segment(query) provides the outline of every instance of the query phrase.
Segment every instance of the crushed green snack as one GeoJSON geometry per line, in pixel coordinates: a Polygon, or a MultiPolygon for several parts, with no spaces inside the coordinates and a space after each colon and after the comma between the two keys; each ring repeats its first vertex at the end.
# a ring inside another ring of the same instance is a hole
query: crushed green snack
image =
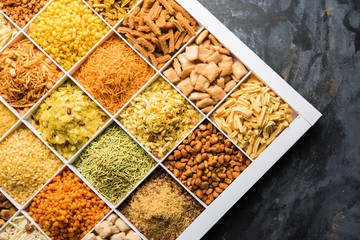
{"type": "Polygon", "coordinates": [[[61,155],[67,159],[71,158],[102,126],[107,119],[106,114],[78,87],[73,83],[69,81],[61,86],[50,95],[40,106],[33,115],[31,122],[38,131],[43,139],[50,145],[56,149],[61,155]]]}
{"type": "Polygon", "coordinates": [[[89,145],[82,153],[74,165],[83,176],[104,196],[112,203],[117,204],[157,163],[133,140],[118,126],[114,124],[108,128],[99,136],[93,141],[89,145]]]}

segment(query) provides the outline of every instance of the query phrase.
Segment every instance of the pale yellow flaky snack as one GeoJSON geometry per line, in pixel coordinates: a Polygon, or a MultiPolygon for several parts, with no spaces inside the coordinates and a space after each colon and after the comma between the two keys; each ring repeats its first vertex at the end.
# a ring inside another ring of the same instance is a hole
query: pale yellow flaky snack
{"type": "Polygon", "coordinates": [[[265,149],[292,121],[292,110],[288,104],[284,102],[281,98],[260,80],[255,76],[251,74],[250,78],[240,85],[238,89],[234,91],[226,101],[212,114],[211,119],[237,143],[251,158],[255,158],[261,154],[265,149]]]}

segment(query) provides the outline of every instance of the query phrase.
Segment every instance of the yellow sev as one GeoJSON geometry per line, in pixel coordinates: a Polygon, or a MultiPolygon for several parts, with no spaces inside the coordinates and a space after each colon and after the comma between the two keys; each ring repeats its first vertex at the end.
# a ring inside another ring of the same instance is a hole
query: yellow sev
{"type": "Polygon", "coordinates": [[[74,78],[101,104],[112,114],[115,114],[141,87],[155,74],[154,70],[124,42],[118,36],[113,36],[96,49],[82,65],[78,71],[74,74],[74,78]]]}

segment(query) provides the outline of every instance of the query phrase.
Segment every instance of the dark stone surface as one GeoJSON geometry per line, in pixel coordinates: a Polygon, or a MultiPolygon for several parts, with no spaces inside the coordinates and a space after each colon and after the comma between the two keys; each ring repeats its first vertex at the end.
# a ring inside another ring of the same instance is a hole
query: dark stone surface
{"type": "Polygon", "coordinates": [[[201,0],[199,1],[278,73],[296,90],[323,113],[322,117],[277,163],[205,236],[203,240],[261,239],[360,239],[360,103],[360,0],[297,0],[293,1],[283,0],[201,0]]]}

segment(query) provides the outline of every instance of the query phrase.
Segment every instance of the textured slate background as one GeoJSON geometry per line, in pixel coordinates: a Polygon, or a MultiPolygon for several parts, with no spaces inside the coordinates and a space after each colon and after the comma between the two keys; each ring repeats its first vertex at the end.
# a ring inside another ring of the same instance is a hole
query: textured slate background
{"type": "Polygon", "coordinates": [[[206,234],[203,240],[262,239],[360,239],[360,63],[360,0],[267,0],[199,0],[210,11],[291,85],[296,90],[324,114],[315,126],[293,146],[261,180],[206,234]]]}

